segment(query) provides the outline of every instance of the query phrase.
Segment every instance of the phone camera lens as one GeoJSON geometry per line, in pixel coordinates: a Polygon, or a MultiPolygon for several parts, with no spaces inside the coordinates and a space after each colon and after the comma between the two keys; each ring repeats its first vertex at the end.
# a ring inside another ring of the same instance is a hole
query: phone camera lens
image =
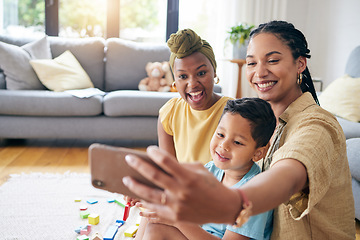
{"type": "Polygon", "coordinates": [[[100,180],[93,180],[93,185],[99,187],[103,187],[104,185],[104,183],[100,180]]]}

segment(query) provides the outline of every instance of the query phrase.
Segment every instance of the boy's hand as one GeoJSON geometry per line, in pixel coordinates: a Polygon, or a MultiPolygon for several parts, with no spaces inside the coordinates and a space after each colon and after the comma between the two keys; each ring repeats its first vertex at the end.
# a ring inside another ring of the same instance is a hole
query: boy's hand
{"type": "MultiPolygon", "coordinates": [[[[167,225],[171,226],[175,226],[172,221],[168,221],[165,219],[159,218],[157,214],[156,213],[146,209],[145,209],[138,214],[142,217],[145,217],[148,221],[150,223],[155,223],[167,225]]],[[[139,203],[136,203],[136,207],[143,208],[143,206],[141,202],[137,202],[139,203]]]]}
{"type": "Polygon", "coordinates": [[[124,199],[128,204],[129,202],[131,207],[136,206],[134,205],[141,200],[133,198],[132,198],[128,196],[125,196],[124,194],[124,199]]]}

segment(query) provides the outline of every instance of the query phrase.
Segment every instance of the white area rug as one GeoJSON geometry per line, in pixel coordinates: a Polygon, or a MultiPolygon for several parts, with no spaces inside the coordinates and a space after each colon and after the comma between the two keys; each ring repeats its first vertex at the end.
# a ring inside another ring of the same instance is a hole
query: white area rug
{"type": "MultiPolygon", "coordinates": [[[[92,187],[89,174],[66,173],[64,174],[49,174],[34,173],[30,174],[12,175],[10,179],[0,187],[0,240],[44,239],[49,240],[65,239],[74,240],[79,236],[74,230],[81,226],[88,224],[88,220],[80,218],[80,206],[87,205],[89,213],[96,213],[100,215],[100,221],[98,225],[92,225],[92,230],[89,235],[90,239],[95,232],[99,232],[103,237],[109,225],[114,225],[117,219],[122,220],[124,208],[115,203],[108,203],[107,199],[114,198],[122,198],[120,194],[115,194],[92,187]],[[99,202],[95,204],[90,204],[86,202],[89,199],[95,199],[99,202]],[[81,198],[82,202],[75,202],[75,198],[81,198]]],[[[139,220],[139,209],[132,206],[129,217],[124,226],[120,228],[114,239],[132,239],[124,236],[124,232],[127,228],[136,224],[139,220]]]]}

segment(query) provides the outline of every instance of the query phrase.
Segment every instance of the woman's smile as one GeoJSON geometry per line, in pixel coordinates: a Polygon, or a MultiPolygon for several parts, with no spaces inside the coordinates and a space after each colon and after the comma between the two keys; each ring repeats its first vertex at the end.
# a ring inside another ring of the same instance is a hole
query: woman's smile
{"type": "Polygon", "coordinates": [[[274,85],[276,85],[277,81],[265,81],[267,82],[261,81],[263,82],[255,83],[254,83],[259,91],[264,92],[268,91],[273,88],[274,85]]]}
{"type": "Polygon", "coordinates": [[[201,101],[204,97],[204,92],[202,91],[197,91],[193,92],[189,92],[188,94],[188,98],[189,97],[191,101],[196,102],[197,102],[201,101]]]}

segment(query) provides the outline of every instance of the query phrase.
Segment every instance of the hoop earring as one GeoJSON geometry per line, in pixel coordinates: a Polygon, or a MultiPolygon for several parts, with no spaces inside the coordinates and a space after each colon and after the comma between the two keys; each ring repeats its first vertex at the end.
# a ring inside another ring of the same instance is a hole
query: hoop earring
{"type": "Polygon", "coordinates": [[[217,75],[216,78],[215,84],[218,84],[220,81],[219,77],[217,75]]]}
{"type": "Polygon", "coordinates": [[[301,73],[298,74],[297,84],[300,86],[302,84],[303,74],[301,73]]]}

